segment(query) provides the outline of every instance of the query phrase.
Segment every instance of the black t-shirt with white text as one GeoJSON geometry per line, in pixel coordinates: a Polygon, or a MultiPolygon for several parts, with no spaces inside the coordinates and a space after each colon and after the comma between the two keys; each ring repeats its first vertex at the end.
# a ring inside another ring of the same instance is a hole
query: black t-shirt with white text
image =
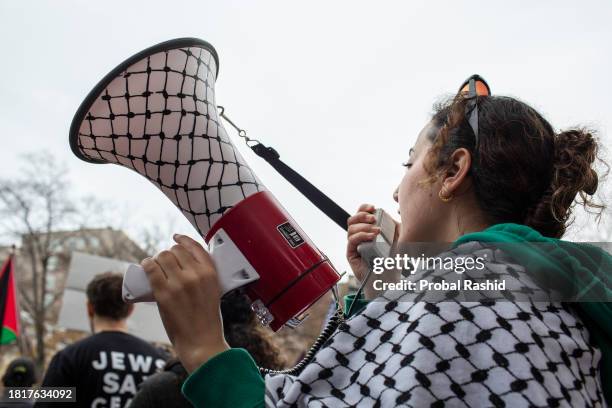
{"type": "MultiPolygon", "coordinates": [[[[127,406],[137,391],[137,386],[165,364],[165,356],[160,351],[147,342],[127,333],[116,331],[103,331],[75,343],[58,352],[53,358],[46,372],[42,387],[76,387],[76,403],[66,403],[66,406],[89,408],[123,408],[127,406]]],[[[58,403],[49,403],[45,404],[38,402],[35,407],[59,407],[58,403]]]]}

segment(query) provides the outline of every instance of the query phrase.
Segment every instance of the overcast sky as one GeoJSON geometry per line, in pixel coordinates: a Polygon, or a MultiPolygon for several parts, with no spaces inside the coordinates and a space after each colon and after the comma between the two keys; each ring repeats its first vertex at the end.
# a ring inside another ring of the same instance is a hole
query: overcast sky
{"type": "MultiPolygon", "coordinates": [[[[216,86],[217,102],[227,108],[228,115],[252,136],[277,149],[282,158],[351,213],[363,202],[370,202],[396,215],[392,194],[405,169],[400,166],[438,98],[455,92],[459,84],[473,72],[485,76],[494,93],[515,96],[538,108],[558,130],[581,123],[599,130],[601,137],[610,141],[612,73],[612,3],[608,1],[404,1],[400,2],[318,1],[107,1],[101,2],[0,0],[0,36],[2,43],[0,70],[0,116],[1,176],[15,174],[19,154],[46,148],[67,163],[76,194],[91,194],[127,209],[132,216],[130,230],[176,216],[177,232],[196,234],[165,196],[139,175],[118,166],[88,164],[74,157],[68,146],[68,127],[79,104],[100,78],[130,55],[161,41],[179,37],[200,37],[215,46],[220,58],[220,73],[216,86]]],[[[340,271],[348,268],[344,258],[345,232],[319,212],[262,160],[238,144],[248,163],[321,249],[327,253],[340,271]]],[[[226,126],[231,138],[236,134],[226,126]]]]}

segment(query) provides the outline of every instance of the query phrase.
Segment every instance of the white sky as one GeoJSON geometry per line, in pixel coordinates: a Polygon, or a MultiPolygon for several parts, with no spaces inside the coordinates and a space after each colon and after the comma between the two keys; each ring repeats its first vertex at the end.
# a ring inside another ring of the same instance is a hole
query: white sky
{"type": "MultiPolygon", "coordinates": [[[[557,129],[583,123],[596,128],[607,140],[612,123],[610,101],[612,86],[612,4],[608,1],[405,1],[401,2],[321,1],[296,2],[282,1],[107,1],[101,2],[0,0],[0,37],[3,41],[0,62],[0,116],[1,176],[14,175],[20,153],[46,148],[66,162],[77,194],[90,194],[130,209],[132,230],[177,216],[177,232],[196,234],[171,203],[144,178],[117,166],[87,164],[73,157],[68,144],[68,128],[79,103],[99,79],[127,57],[158,42],[179,37],[199,37],[213,44],[220,56],[220,74],[216,86],[217,102],[225,106],[229,116],[253,136],[278,150],[282,158],[351,213],[363,202],[371,202],[395,215],[397,207],[390,197],[404,170],[400,165],[428,116],[433,102],[441,96],[455,92],[459,84],[472,73],[484,75],[495,93],[517,96],[540,110],[557,129]]],[[[347,268],[344,256],[345,232],[319,212],[263,161],[239,144],[245,158],[258,175],[341,272],[347,268]]]]}

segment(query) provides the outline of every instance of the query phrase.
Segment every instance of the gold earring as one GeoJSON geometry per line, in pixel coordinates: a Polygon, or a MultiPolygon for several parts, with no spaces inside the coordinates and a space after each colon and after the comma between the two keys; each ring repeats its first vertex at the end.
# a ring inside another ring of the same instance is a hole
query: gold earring
{"type": "Polygon", "coordinates": [[[453,198],[453,196],[451,195],[447,197],[443,197],[442,192],[446,189],[441,189],[438,194],[439,197],[442,202],[448,202],[452,200],[453,198]]]}

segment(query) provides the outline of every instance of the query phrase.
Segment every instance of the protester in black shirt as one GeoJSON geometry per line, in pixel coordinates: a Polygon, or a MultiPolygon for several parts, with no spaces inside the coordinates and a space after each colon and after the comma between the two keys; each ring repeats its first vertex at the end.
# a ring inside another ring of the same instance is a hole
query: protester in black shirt
{"type": "MultiPolygon", "coordinates": [[[[133,310],[133,305],[124,304],[121,297],[122,276],[118,274],[107,273],[96,276],[87,286],[87,310],[94,335],[73,344],[58,352],[51,361],[42,384],[43,387],[76,387],[76,403],[71,403],[69,407],[106,408],[126,408],[134,395],[138,385],[164,364],[165,356],[158,350],[147,342],[127,333],[127,319],[133,310]]],[[[58,407],[57,403],[44,404],[38,401],[36,407],[58,407]]]]}

